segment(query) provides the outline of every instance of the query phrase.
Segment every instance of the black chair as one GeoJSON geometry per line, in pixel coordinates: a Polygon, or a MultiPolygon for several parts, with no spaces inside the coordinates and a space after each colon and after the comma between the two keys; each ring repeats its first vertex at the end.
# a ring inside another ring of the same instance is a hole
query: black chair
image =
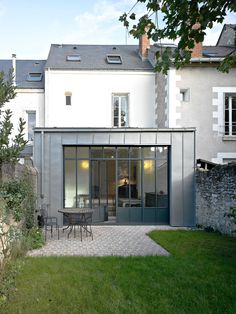
{"type": "Polygon", "coordinates": [[[45,236],[45,242],[47,238],[47,232],[50,231],[51,235],[52,238],[53,236],[53,228],[55,228],[57,232],[58,238],[59,240],[59,227],[57,217],[51,216],[49,214],[49,204],[42,204],[40,211],[41,213],[41,217],[43,217],[43,221],[45,236]]]}

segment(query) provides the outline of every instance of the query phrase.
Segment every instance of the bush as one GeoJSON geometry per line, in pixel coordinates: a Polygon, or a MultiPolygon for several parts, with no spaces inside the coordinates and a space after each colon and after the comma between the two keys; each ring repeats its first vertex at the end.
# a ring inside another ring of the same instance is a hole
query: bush
{"type": "Polygon", "coordinates": [[[45,241],[43,236],[42,229],[41,229],[37,227],[34,227],[28,230],[27,229],[26,238],[26,242],[27,248],[28,250],[40,248],[45,244],[45,241]]]}

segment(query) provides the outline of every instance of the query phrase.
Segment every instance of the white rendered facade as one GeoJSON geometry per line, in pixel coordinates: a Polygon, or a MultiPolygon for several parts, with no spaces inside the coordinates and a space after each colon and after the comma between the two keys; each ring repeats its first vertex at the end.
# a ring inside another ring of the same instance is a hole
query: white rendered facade
{"type": "Polygon", "coordinates": [[[45,127],[113,127],[113,119],[112,96],[115,94],[124,94],[128,96],[129,123],[129,127],[155,127],[155,78],[154,73],[129,71],[89,71],[45,70],[45,127]],[[66,105],[66,95],[68,92],[71,96],[71,105],[66,105]]]}

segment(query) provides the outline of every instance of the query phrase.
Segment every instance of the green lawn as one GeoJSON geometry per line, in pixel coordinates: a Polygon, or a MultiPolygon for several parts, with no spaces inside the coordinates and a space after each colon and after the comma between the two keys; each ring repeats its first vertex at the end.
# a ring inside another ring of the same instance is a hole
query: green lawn
{"type": "Polygon", "coordinates": [[[27,258],[21,271],[16,279],[16,290],[12,293],[8,303],[0,310],[1,313],[64,313],[135,313],[220,313],[236,313],[236,239],[222,236],[218,234],[199,231],[160,231],[149,234],[153,239],[167,249],[172,255],[168,257],[135,257],[121,258],[117,257],[91,258],[75,257],[27,258]]]}

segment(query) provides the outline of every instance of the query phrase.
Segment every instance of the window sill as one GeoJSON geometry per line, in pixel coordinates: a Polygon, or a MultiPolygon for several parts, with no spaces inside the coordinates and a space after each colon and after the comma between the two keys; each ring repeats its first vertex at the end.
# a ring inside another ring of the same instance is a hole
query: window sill
{"type": "Polygon", "coordinates": [[[224,141],[236,141],[236,135],[231,135],[233,136],[228,135],[224,135],[222,139],[224,141]]]}

